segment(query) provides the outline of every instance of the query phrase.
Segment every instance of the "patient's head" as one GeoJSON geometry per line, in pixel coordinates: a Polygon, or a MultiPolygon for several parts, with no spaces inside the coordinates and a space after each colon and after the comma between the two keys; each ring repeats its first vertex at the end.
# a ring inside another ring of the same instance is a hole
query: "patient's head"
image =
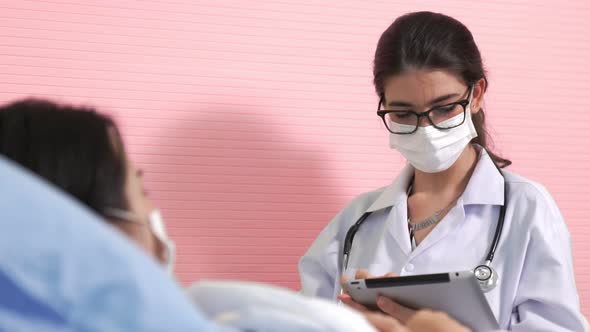
{"type": "Polygon", "coordinates": [[[150,218],[155,217],[154,207],[146,196],[142,179],[142,172],[135,167],[126,154],[122,139],[116,126],[110,118],[100,114],[91,108],[76,107],[56,104],[48,101],[33,99],[27,99],[0,107],[0,153],[31,170],[71,195],[103,217],[135,242],[148,253],[161,261],[165,259],[164,245],[153,233],[150,226],[150,218]]]}

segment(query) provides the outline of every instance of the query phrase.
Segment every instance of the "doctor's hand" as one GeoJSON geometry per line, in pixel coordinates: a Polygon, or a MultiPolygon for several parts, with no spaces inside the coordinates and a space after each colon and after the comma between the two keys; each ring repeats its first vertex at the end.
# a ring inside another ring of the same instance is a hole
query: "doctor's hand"
{"type": "Polygon", "coordinates": [[[369,323],[374,327],[380,332],[412,332],[411,330],[402,324],[394,318],[379,312],[365,312],[363,314],[369,323]]]}
{"type": "MultiPolygon", "coordinates": [[[[380,310],[401,322],[404,323],[415,313],[415,310],[402,306],[387,298],[380,296],[377,302],[377,304],[380,310]]],[[[353,300],[349,294],[345,293],[337,297],[345,304],[361,312],[368,312],[369,309],[353,300]]],[[[355,272],[355,279],[366,279],[375,278],[377,277],[372,275],[366,270],[360,269],[355,272]]],[[[397,277],[398,275],[394,273],[389,273],[379,277],[397,277]]],[[[341,279],[341,288],[348,279],[345,275],[341,279]]]]}
{"type": "MultiPolygon", "coordinates": [[[[369,309],[362,305],[352,300],[352,298],[345,289],[344,286],[345,282],[347,282],[349,278],[343,275],[340,280],[340,286],[343,291],[343,294],[338,295],[338,299],[343,303],[352,308],[357,310],[361,312],[368,312],[369,309]]],[[[364,279],[372,277],[367,270],[361,269],[357,270],[354,279],[364,279]]]]}
{"type": "Polygon", "coordinates": [[[419,310],[416,314],[412,316],[406,325],[409,330],[413,332],[420,332],[424,331],[435,332],[471,332],[471,330],[449,316],[445,313],[428,310],[419,310]]]}
{"type": "Polygon", "coordinates": [[[471,330],[463,326],[453,319],[444,313],[427,310],[420,310],[410,318],[405,326],[394,318],[381,313],[373,312],[365,312],[364,314],[366,319],[380,332],[471,332],[471,330]]]}
{"type": "MultiPolygon", "coordinates": [[[[344,293],[340,295],[338,295],[338,299],[348,306],[362,312],[366,312],[370,310],[366,307],[352,300],[352,298],[344,288],[344,283],[349,280],[347,276],[342,276],[340,282],[340,286],[344,293]]],[[[371,275],[367,270],[363,269],[358,269],[355,274],[355,280],[362,279],[366,279],[375,278],[375,276],[371,275]]],[[[391,273],[392,276],[397,276],[395,275],[391,273]]]]}

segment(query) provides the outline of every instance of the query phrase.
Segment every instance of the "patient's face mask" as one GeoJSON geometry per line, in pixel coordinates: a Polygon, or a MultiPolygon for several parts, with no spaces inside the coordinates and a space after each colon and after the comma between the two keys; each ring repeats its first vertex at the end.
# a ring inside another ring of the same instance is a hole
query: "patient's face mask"
{"type": "Polygon", "coordinates": [[[167,235],[162,215],[158,209],[154,209],[149,215],[149,220],[150,228],[155,237],[162,243],[164,250],[164,266],[167,271],[172,275],[174,269],[175,255],[175,244],[167,235]]]}
{"type": "Polygon", "coordinates": [[[129,211],[113,208],[107,208],[104,215],[117,219],[121,219],[136,225],[148,226],[152,234],[161,243],[163,250],[163,260],[162,264],[167,271],[171,274],[173,273],[175,258],[175,244],[167,235],[164,222],[160,211],[157,209],[152,210],[149,214],[147,223],[135,213],[129,211]]]}

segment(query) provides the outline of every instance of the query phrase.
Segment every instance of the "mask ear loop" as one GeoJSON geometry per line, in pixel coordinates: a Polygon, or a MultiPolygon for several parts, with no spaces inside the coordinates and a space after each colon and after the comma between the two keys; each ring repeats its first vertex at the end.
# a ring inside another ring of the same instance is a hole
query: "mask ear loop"
{"type": "Polygon", "coordinates": [[[138,223],[144,225],[146,225],[136,214],[128,211],[116,208],[106,208],[103,213],[106,217],[110,217],[119,219],[134,223],[138,223]]]}
{"type": "Polygon", "coordinates": [[[149,224],[147,224],[140,219],[135,213],[117,208],[106,208],[103,213],[105,216],[119,219],[136,224],[149,227],[151,233],[156,238],[160,245],[164,250],[164,256],[165,267],[168,272],[172,273],[174,265],[176,247],[173,242],[169,240],[165,230],[160,211],[156,209],[152,211],[148,217],[149,224]]]}
{"type": "Polygon", "coordinates": [[[130,222],[140,224],[143,226],[148,226],[153,234],[160,242],[165,242],[168,238],[164,226],[160,212],[156,209],[152,211],[148,217],[148,223],[143,222],[142,219],[132,212],[115,208],[107,208],[104,213],[107,217],[111,217],[124,220],[130,222]]]}
{"type": "Polygon", "coordinates": [[[469,103],[468,105],[470,110],[472,110],[473,95],[474,93],[475,88],[475,84],[473,84],[470,88],[469,96],[468,99],[469,103]]]}
{"type": "Polygon", "coordinates": [[[148,219],[148,223],[146,223],[138,216],[132,212],[116,208],[106,208],[103,213],[106,217],[110,217],[123,220],[144,227],[148,227],[150,232],[158,241],[162,246],[166,247],[163,238],[166,238],[165,232],[163,229],[163,225],[161,221],[161,216],[159,219],[151,217],[151,213],[148,219]],[[161,237],[163,233],[164,237],[161,237]]]}
{"type": "Polygon", "coordinates": [[[164,225],[163,219],[159,210],[155,209],[150,213],[149,218],[150,227],[154,235],[158,240],[164,248],[165,254],[165,265],[166,269],[169,273],[173,272],[175,256],[175,251],[176,249],[174,244],[167,235],[164,225]]]}

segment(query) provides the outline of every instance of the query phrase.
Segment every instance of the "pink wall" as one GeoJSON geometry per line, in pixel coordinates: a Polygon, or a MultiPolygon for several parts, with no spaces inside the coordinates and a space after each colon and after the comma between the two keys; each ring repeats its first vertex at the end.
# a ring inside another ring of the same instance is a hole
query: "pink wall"
{"type": "Polygon", "coordinates": [[[372,1],[297,1],[89,0],[85,1],[63,0],[0,1],[0,102],[29,95],[45,96],[71,102],[91,104],[116,115],[134,159],[147,172],[147,184],[154,200],[161,206],[179,250],[178,274],[185,283],[200,278],[235,278],[266,281],[294,288],[298,287],[297,260],[328,220],[356,194],[389,183],[403,163],[399,156],[388,149],[387,135],[374,112],[377,101],[371,83],[371,61],[377,39],[394,17],[409,11],[428,9],[447,13],[466,23],[476,37],[489,68],[491,85],[487,100],[489,118],[499,150],[514,161],[512,169],[547,185],[561,207],[573,236],[577,279],[585,313],[590,315],[590,229],[588,225],[590,181],[587,171],[590,115],[587,106],[590,48],[590,1],[567,1],[558,7],[542,1],[498,1],[485,3],[472,1],[372,1]]]}

